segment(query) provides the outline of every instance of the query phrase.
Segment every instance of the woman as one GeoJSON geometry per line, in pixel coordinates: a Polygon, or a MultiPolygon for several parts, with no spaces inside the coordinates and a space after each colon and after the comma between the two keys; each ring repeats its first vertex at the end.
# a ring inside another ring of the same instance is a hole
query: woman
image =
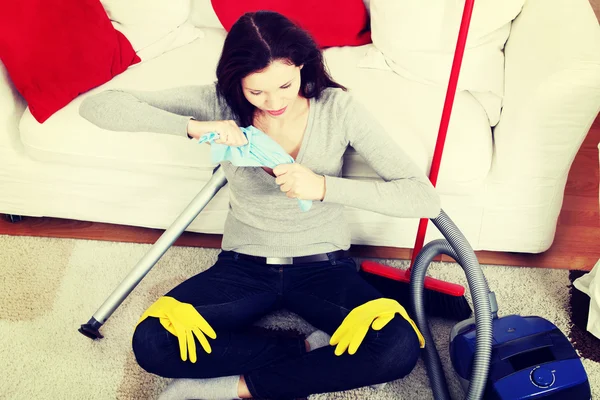
{"type": "Polygon", "coordinates": [[[398,217],[436,217],[441,209],[438,196],[426,177],[346,89],[331,79],[324,66],[322,54],[309,35],[279,13],[257,12],[243,15],[229,31],[217,69],[217,85],[178,88],[155,92],[107,91],[83,101],[80,111],[84,117],[105,129],[167,133],[197,139],[210,131],[219,133],[218,143],[234,146],[246,145],[246,139],[239,127],[253,125],[267,134],[297,161],[274,168],[237,167],[228,162],[221,163],[230,188],[230,207],[224,230],[222,250],[215,265],[174,288],[145,311],[133,335],[133,348],[138,364],[148,372],[175,379],[162,395],[162,399],[218,399],[251,398],[288,399],[382,383],[404,377],[415,367],[422,338],[398,302],[386,299],[358,275],[355,262],[347,254],[351,242],[350,230],[344,218],[344,206],[356,207],[398,217]],[[263,316],[282,307],[296,313],[320,330],[305,339],[260,336],[246,329],[263,316]],[[351,145],[385,181],[356,181],[340,178],[343,154],[351,145]],[[309,212],[301,212],[294,198],[314,201],[309,212]]]}

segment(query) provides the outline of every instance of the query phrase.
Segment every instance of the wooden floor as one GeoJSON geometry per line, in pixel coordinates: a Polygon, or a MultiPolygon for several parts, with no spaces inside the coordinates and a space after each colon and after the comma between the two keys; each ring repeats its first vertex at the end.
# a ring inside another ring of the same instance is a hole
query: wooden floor
{"type": "MultiPolygon", "coordinates": [[[[600,116],[594,123],[573,163],[566,186],[564,202],[557,226],[555,241],[549,250],[540,254],[527,254],[483,251],[477,253],[480,263],[485,264],[587,270],[591,269],[600,258],[600,226],[599,203],[599,162],[597,145],[600,141],[600,116]]],[[[100,240],[142,243],[154,243],[162,233],[162,230],[58,219],[26,217],[19,223],[10,223],[4,218],[0,218],[0,234],[100,240]]],[[[382,258],[410,259],[412,250],[384,247],[354,246],[355,255],[382,258]]],[[[174,245],[219,248],[221,243],[221,235],[209,235],[185,232],[174,245]]],[[[442,260],[452,261],[449,257],[443,255],[442,260]]]]}

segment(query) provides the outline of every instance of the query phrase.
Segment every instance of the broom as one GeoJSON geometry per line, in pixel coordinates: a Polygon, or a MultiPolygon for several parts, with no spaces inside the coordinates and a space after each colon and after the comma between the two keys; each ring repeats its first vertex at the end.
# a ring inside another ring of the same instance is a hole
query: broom
{"type": "MultiPolygon", "coordinates": [[[[410,304],[410,275],[417,255],[422,249],[429,220],[423,217],[420,221],[409,269],[405,271],[371,261],[362,261],[360,273],[363,278],[379,290],[384,296],[395,299],[401,303],[410,304]]],[[[434,187],[437,182],[438,174],[455,95],[469,27],[472,13],[474,0],[466,0],[464,7],[446,95],[435,148],[429,178],[434,187]]],[[[424,283],[425,312],[429,315],[455,320],[463,320],[469,318],[472,311],[464,295],[466,289],[460,285],[432,278],[426,277],[424,283]]]]}

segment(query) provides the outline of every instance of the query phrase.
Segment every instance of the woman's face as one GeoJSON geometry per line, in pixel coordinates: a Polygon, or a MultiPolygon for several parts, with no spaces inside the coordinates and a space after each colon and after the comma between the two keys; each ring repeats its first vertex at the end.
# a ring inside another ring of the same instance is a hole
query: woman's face
{"type": "Polygon", "coordinates": [[[242,87],[244,95],[249,102],[258,109],[262,111],[267,115],[274,118],[282,118],[292,110],[295,102],[299,95],[299,91],[301,83],[301,77],[300,72],[302,66],[299,67],[281,60],[275,60],[263,70],[252,73],[242,79],[242,87]]]}

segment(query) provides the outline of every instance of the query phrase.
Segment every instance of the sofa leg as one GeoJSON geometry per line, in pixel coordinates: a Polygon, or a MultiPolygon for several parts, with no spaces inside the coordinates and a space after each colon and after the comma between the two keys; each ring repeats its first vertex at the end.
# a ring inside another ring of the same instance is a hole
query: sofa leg
{"type": "Polygon", "coordinates": [[[5,214],[3,216],[8,222],[13,223],[17,223],[22,221],[23,219],[23,217],[19,215],[5,214]]]}

